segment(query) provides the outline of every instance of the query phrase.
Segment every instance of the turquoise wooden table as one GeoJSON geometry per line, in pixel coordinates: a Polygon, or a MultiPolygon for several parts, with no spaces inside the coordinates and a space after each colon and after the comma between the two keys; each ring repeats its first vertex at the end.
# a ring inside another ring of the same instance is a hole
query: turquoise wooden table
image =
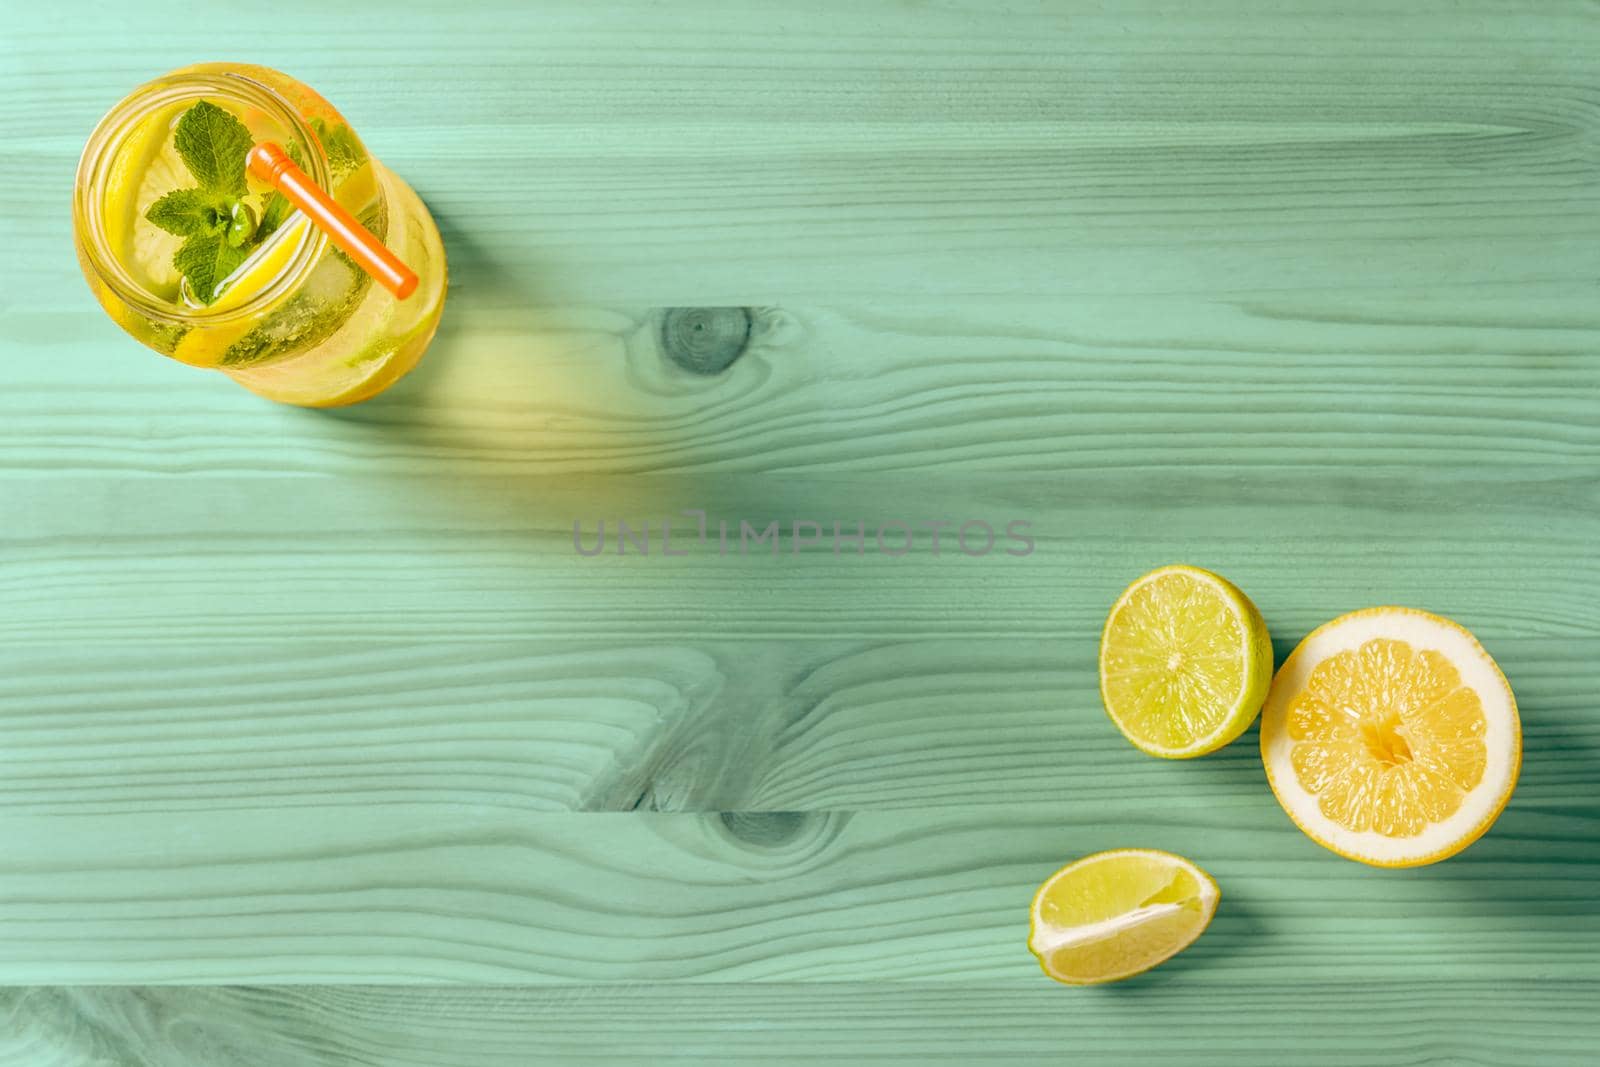
{"type": "Polygon", "coordinates": [[[11,5],[0,19],[0,975],[0,1064],[189,1067],[579,1063],[1032,1062],[1238,1064],[1595,1063],[1600,1021],[1600,6],[1575,0],[1378,3],[810,2],[331,4],[284,0],[218,21],[177,3],[11,5]],[[439,340],[418,373],[378,401],[328,414],[281,407],[136,347],[92,304],[71,253],[67,196],[78,151],[100,114],[141,80],[204,58],[280,66],[322,90],[437,213],[453,283],[439,340]],[[1409,603],[1460,619],[1497,655],[1520,699],[1527,747],[1520,790],[1492,833],[1457,859],[1416,871],[1373,871],[1325,852],[1291,826],[1266,789],[1254,732],[1215,756],[1177,765],[1140,756],[1104,720],[1093,676],[1097,629],[1117,591],[1142,570],[1179,558],[1226,572],[1257,600],[1283,654],[1321,620],[1372,603],[1409,603]],[[1121,844],[1168,848],[1205,864],[1225,892],[1211,931],[1173,963],[1122,986],[1073,991],[1043,979],[1024,947],[1030,892],[1065,860],[1121,844]],[[968,554],[926,523],[1027,523],[1032,552],[968,554]],[[781,550],[719,551],[717,523],[783,524],[781,550]],[[651,527],[651,551],[587,555],[601,521],[651,527]],[[924,526],[903,556],[880,551],[871,535],[891,519],[924,526]],[[793,552],[795,520],[826,532],[793,552]]]}

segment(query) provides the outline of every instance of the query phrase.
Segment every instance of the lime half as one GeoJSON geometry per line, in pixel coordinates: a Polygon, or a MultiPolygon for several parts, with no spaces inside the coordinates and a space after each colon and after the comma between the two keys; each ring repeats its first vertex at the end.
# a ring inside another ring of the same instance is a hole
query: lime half
{"type": "Polygon", "coordinates": [[[1146,574],[1127,588],[1110,611],[1102,636],[1099,658],[1100,687],[1106,711],[1119,730],[1142,752],[1166,758],[1190,758],[1219,749],[1242,734],[1258,714],[1270,686],[1273,660],[1269,634],[1259,611],[1239,589],[1213,572],[1175,564],[1146,574]]]}

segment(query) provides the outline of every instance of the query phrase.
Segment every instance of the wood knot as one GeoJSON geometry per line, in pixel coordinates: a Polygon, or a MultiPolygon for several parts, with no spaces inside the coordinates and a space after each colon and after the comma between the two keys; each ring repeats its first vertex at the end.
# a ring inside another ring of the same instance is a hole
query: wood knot
{"type": "Polygon", "coordinates": [[[762,848],[774,848],[782,846],[800,837],[812,820],[809,813],[795,811],[720,812],[721,822],[730,836],[746,844],[762,848]]]}
{"type": "Polygon", "coordinates": [[[722,373],[746,350],[752,331],[752,317],[748,309],[739,307],[666,308],[661,320],[660,341],[665,356],[678,366],[694,374],[708,376],[722,373]]]}

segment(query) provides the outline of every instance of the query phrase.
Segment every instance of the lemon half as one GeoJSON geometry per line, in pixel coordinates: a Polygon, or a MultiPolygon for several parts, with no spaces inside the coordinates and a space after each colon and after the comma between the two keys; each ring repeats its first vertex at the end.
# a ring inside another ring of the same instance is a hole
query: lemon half
{"type": "Polygon", "coordinates": [[[1312,839],[1343,856],[1376,866],[1407,867],[1436,862],[1464,849],[1489,828],[1509,801],[1521,767],[1521,731],[1514,696],[1498,666],[1469,631],[1449,619],[1402,607],[1378,607],[1340,616],[1311,633],[1288,658],[1275,678],[1263,714],[1260,745],[1269,783],[1287,814],[1312,839]]]}
{"type": "Polygon", "coordinates": [[[1156,850],[1128,849],[1091,854],[1057,871],[1038,890],[1032,902],[1029,947],[1047,975],[1060,982],[1077,985],[1097,984],[1131,977],[1161,963],[1190,945],[1209,925],[1221,896],[1215,881],[1197,865],[1181,857],[1156,850]]]}
{"type": "Polygon", "coordinates": [[[1260,710],[1272,677],[1272,648],[1264,620],[1246,595],[1219,575],[1191,566],[1173,565],[1148,573],[1131,584],[1114,605],[1105,624],[1099,652],[1100,687],[1106,711],[1119,730],[1144,753],[1167,758],[1188,758],[1211,752],[1239,737],[1260,710]]]}

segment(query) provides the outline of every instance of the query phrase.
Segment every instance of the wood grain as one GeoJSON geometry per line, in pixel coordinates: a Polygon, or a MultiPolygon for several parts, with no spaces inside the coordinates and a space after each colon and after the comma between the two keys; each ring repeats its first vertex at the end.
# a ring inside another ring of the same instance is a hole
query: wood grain
{"type": "MultiPolygon", "coordinates": [[[[378,17],[370,9],[288,0],[277,11],[286,24],[319,24],[320,41],[261,33],[243,47],[190,20],[177,0],[144,0],[90,22],[68,4],[37,10],[8,35],[7,90],[0,126],[9,131],[3,206],[11,237],[40,245],[62,230],[59,158],[76,152],[93,120],[131,84],[204,55],[266,63],[292,71],[342,105],[379,155],[429,200],[469,286],[498,281],[534,302],[693,306],[857,296],[1130,294],[1429,288],[1499,293],[1523,283],[1566,279],[1596,262],[1594,10],[1586,1],[1424,0],[1400,14],[1377,2],[1332,11],[1310,3],[1238,0],[1191,10],[1152,0],[1107,7],[1092,1],[904,4],[828,0],[799,10],[782,0],[729,5],[497,1],[378,17]]],[[[54,307],[74,306],[75,267],[63,251],[53,259],[54,307]]]]}
{"type": "Polygon", "coordinates": [[[676,814],[529,813],[400,804],[67,817],[0,816],[8,853],[0,878],[0,953],[7,981],[19,983],[793,981],[966,982],[1042,980],[1024,942],[1030,893],[1066,858],[1134,843],[1197,857],[1225,889],[1213,926],[1184,958],[1210,981],[1259,980],[1313,966],[1317,976],[1355,981],[1373,973],[1419,986],[1489,970],[1500,980],[1600,977],[1592,940],[1600,908],[1591,888],[1600,871],[1600,810],[1591,802],[1512,806],[1494,831],[1452,863],[1393,877],[1331,856],[1289,824],[1268,794],[1228,801],[1191,787],[1183,795],[1071,805],[936,808],[923,811],[676,814]]]}
{"type": "Polygon", "coordinates": [[[1444,296],[1415,289],[1349,298],[1318,293],[1204,300],[1169,298],[887,300],[871,305],[754,307],[748,345],[723,372],[709,377],[684,368],[662,347],[664,321],[683,309],[526,308],[472,291],[470,275],[453,292],[440,337],[414,378],[373,403],[329,415],[271,406],[191,368],[142,355],[119,341],[114,325],[77,307],[57,313],[17,311],[5,320],[15,357],[0,363],[0,475],[56,478],[63,474],[246,477],[331,474],[406,479],[491,471],[506,477],[630,475],[703,477],[731,473],[1136,473],[1156,468],[1245,476],[1291,468],[1315,476],[1457,467],[1519,481],[1529,474],[1592,473],[1600,461],[1600,430],[1592,408],[1600,386],[1600,322],[1591,285],[1444,296]]]}
{"type": "Polygon", "coordinates": [[[1384,602],[1414,604],[1458,618],[1485,638],[1592,638],[1600,633],[1599,479],[1580,477],[1507,482],[1438,468],[1322,479],[1313,490],[1296,471],[1241,477],[1161,473],[1040,478],[799,479],[727,476],[703,480],[517,480],[489,475],[425,481],[376,475],[335,479],[20,479],[7,483],[9,510],[0,564],[0,636],[12,647],[140,639],[204,646],[236,640],[645,639],[843,638],[880,641],[951,637],[1074,639],[1061,654],[1088,663],[1108,606],[1129,580],[1158,563],[1180,558],[1225,572],[1257,601],[1280,639],[1292,640],[1342,611],[1384,602]],[[914,550],[897,557],[836,543],[832,524],[874,531],[890,519],[915,524],[984,520],[998,531],[1014,520],[1031,522],[1032,554],[963,555],[946,527],[936,556],[931,529],[918,530],[914,550]],[[686,509],[704,509],[713,522],[781,523],[784,541],[739,551],[689,542],[686,509]],[[658,530],[654,555],[614,537],[618,518],[658,530]],[[588,558],[576,550],[574,524],[590,550],[600,519],[614,523],[605,554],[588,558]],[[827,539],[796,552],[790,534],[797,520],[815,520],[827,539]],[[676,516],[679,541],[672,556],[661,555],[660,522],[676,516]]]}
{"type": "Polygon", "coordinates": [[[1586,0],[1420,0],[1415,4],[998,2],[478,3],[390,9],[282,0],[268,21],[319,32],[223,34],[174,0],[96,8],[69,0],[7,13],[0,40],[0,819],[0,1065],[207,1067],[628,1062],[1588,1063],[1597,1042],[1600,840],[1600,310],[1600,11],[1586,0]],[[272,64],[298,75],[345,109],[373,151],[428,199],[446,239],[453,288],[438,341],[417,374],[378,401],[336,414],[290,410],[136,348],[90,302],[73,259],[64,191],[85,135],[113,100],[160,71],[212,57],[272,64]],[[1426,871],[1373,872],[1326,854],[1292,828],[1266,792],[1252,736],[1212,758],[1178,766],[1139,757],[1106,726],[1094,691],[1094,639],[1107,606],[1130,577],[1176,558],[1221,569],[1262,606],[1280,657],[1314,625],[1348,608],[1398,601],[1453,615],[1484,638],[1517,690],[1527,741],[1522,785],[1499,826],[1461,857],[1426,871]],[[1048,986],[1023,949],[1025,901],[1040,878],[1083,851],[1133,843],[1191,854],[1219,877],[1225,898],[1214,926],[1187,954],[1127,987],[1082,993],[1048,986]],[[677,518],[690,507],[729,521],[1028,520],[1032,555],[872,554],[579,556],[572,524],[677,518]],[[121,983],[129,988],[13,988],[18,983],[121,983]],[[284,985],[174,989],[170,982],[284,985]]]}
{"type": "Polygon", "coordinates": [[[440,1063],[519,1067],[529,1064],[790,1063],[907,1063],[1085,1062],[1134,1065],[1177,1060],[1203,1067],[1227,1067],[1254,1060],[1318,1067],[1420,1067],[1425,1064],[1496,1065],[1524,1062],[1530,1047],[1551,1067],[1588,1065],[1600,1031],[1589,1009],[1600,992],[1597,982],[1488,983],[1459,978],[1419,985],[1316,979],[1297,984],[1217,982],[1200,991],[1155,972],[1130,987],[1078,992],[1029,985],[907,986],[872,983],[697,985],[646,983],[544,987],[437,988],[335,987],[0,990],[0,1062],[53,1067],[104,1067],[136,1062],[168,1067],[333,1067],[433,1067],[440,1063]],[[1487,1015],[1474,1008],[1491,994],[1497,1010],[1487,1015]]]}
{"type": "MultiPolygon", "coordinates": [[[[1269,802],[1253,730],[1242,741],[1203,761],[1179,765],[1144,758],[1108,727],[1100,707],[1092,658],[1057,641],[1029,638],[900,642],[757,641],[643,646],[601,642],[225,643],[198,659],[170,644],[127,642],[85,650],[53,647],[0,652],[0,703],[13,709],[0,721],[0,808],[13,813],[66,816],[405,804],[544,812],[645,810],[687,812],[924,809],[937,806],[1034,803],[1092,807],[1178,792],[1206,799],[1269,802]]],[[[1591,712],[1600,681],[1592,639],[1491,641],[1517,693],[1524,722],[1524,766],[1517,802],[1550,805],[1589,801],[1600,772],[1600,723],[1591,712]]]]}

